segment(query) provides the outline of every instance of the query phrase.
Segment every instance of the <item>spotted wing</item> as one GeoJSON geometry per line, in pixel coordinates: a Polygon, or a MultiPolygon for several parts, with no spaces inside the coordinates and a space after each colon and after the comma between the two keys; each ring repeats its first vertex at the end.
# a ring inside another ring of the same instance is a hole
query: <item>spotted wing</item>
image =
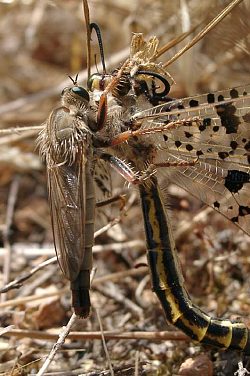
{"type": "Polygon", "coordinates": [[[109,165],[104,160],[98,159],[95,164],[94,177],[95,185],[95,189],[97,201],[99,201],[110,198],[112,194],[112,184],[109,165]]]}
{"type": "Polygon", "coordinates": [[[157,133],[148,135],[158,146],[158,151],[155,163],[169,162],[170,167],[160,168],[158,172],[186,190],[217,210],[250,235],[250,85],[243,87],[239,87],[235,89],[188,98],[171,102],[154,108],[135,115],[138,118],[145,119],[142,127],[155,129],[160,128],[166,129],[157,133]],[[176,126],[171,127],[171,122],[176,122],[176,126]]]}
{"type": "Polygon", "coordinates": [[[85,212],[85,166],[82,162],[79,156],[72,165],[53,165],[47,170],[48,178],[49,200],[52,221],[52,225],[55,247],[59,263],[63,273],[69,281],[74,281],[79,273],[84,254],[84,234],[85,212]]]}

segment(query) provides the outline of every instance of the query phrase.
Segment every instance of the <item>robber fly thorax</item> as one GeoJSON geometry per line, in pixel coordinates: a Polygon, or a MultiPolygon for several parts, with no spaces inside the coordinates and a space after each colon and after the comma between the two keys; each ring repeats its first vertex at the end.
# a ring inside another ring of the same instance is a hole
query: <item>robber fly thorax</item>
{"type": "MultiPolygon", "coordinates": [[[[148,126],[148,121],[142,122],[130,121],[137,112],[152,108],[163,101],[166,102],[166,95],[170,89],[168,80],[172,80],[167,71],[163,68],[161,64],[154,61],[159,41],[156,37],[152,37],[147,43],[142,34],[136,34],[132,36],[130,57],[125,65],[111,74],[103,74],[95,73],[89,78],[88,83],[89,93],[92,99],[92,103],[96,104],[95,110],[98,111],[99,101],[107,89],[106,100],[106,104],[105,125],[95,134],[102,139],[111,140],[116,139],[120,134],[140,129],[148,126]],[[164,91],[158,92],[155,79],[164,85],[164,91]],[[111,86],[117,74],[120,74],[120,78],[110,91],[107,87],[111,86]]],[[[119,141],[117,145],[107,149],[108,152],[113,153],[122,159],[126,158],[127,163],[132,167],[137,175],[142,175],[149,165],[153,163],[156,150],[156,146],[150,138],[145,137],[142,141],[138,138],[133,136],[126,142],[119,141]]]]}

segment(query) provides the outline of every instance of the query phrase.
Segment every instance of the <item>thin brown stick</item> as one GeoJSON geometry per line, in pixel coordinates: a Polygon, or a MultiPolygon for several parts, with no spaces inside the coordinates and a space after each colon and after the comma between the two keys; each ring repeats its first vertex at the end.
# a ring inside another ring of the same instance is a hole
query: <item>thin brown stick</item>
{"type": "MultiPolygon", "coordinates": [[[[62,328],[59,334],[57,341],[53,346],[50,352],[43,365],[37,374],[37,376],[40,376],[44,375],[45,371],[46,371],[53,360],[57,352],[60,350],[69,334],[73,326],[77,319],[77,317],[74,312],[71,317],[66,326],[62,328]]],[[[91,273],[90,279],[90,283],[92,283],[95,274],[95,270],[93,269],[91,273]]]]}
{"type": "MultiPolygon", "coordinates": [[[[68,292],[69,288],[67,287],[59,291],[53,292],[37,295],[37,294],[26,297],[17,298],[13,299],[0,303],[0,308],[3,308],[12,306],[12,307],[32,301],[43,299],[54,296],[60,296],[68,292]]],[[[149,269],[146,267],[140,267],[142,268],[128,270],[121,272],[113,273],[106,276],[97,278],[93,281],[92,285],[93,287],[99,284],[103,284],[105,282],[110,281],[123,280],[125,277],[138,275],[146,273],[149,269]]]]}
{"type": "Polygon", "coordinates": [[[143,312],[142,308],[137,305],[132,301],[124,296],[111,282],[106,286],[100,285],[96,287],[97,290],[104,295],[125,306],[136,315],[140,319],[144,318],[143,317],[143,312]]]}
{"type": "MultiPolygon", "coordinates": [[[[4,260],[3,271],[3,281],[5,284],[9,282],[11,265],[11,255],[12,251],[11,244],[9,238],[9,234],[11,225],[13,220],[14,210],[18,192],[19,186],[20,177],[19,176],[15,176],[13,181],[12,181],[9,193],[8,201],[7,206],[6,219],[5,228],[3,232],[3,237],[4,247],[6,251],[4,260]]],[[[6,298],[6,295],[5,295],[1,297],[3,302],[6,298]]]]}
{"type": "Polygon", "coordinates": [[[115,376],[113,369],[113,368],[109,354],[106,343],[105,338],[103,327],[101,320],[101,318],[99,314],[98,309],[95,309],[97,317],[99,324],[101,335],[102,342],[105,353],[107,359],[110,372],[111,376],[115,376]]]}
{"type": "MultiPolygon", "coordinates": [[[[0,294],[5,293],[10,290],[20,288],[26,280],[27,280],[40,270],[57,261],[57,257],[55,256],[41,263],[27,272],[18,277],[14,280],[0,288],[0,294]]],[[[130,241],[122,243],[114,243],[103,246],[99,245],[93,247],[93,253],[99,253],[107,251],[111,251],[113,250],[118,252],[122,251],[122,249],[131,247],[132,248],[144,248],[145,246],[144,242],[139,240],[133,240],[135,241],[130,241]]],[[[101,277],[104,281],[106,277],[108,281],[109,280],[113,279],[110,274],[109,276],[101,277]]],[[[134,274],[140,274],[137,269],[134,274]]],[[[125,273],[130,273],[131,271],[125,271],[125,273]]],[[[124,272],[120,272],[116,274],[121,273],[121,277],[124,272]]],[[[116,277],[113,278],[116,280],[116,277]]],[[[1,302],[0,305],[1,307],[1,302]]]]}
{"type": "Polygon", "coordinates": [[[40,270],[53,263],[57,261],[57,257],[56,256],[52,258],[41,263],[37,266],[33,268],[28,272],[24,274],[7,284],[3,287],[0,289],[0,293],[5,293],[10,290],[12,289],[16,289],[21,287],[23,283],[40,270]]]}
{"type": "Polygon", "coordinates": [[[213,19],[208,23],[206,27],[199,32],[191,41],[184,46],[181,50],[165,63],[164,62],[163,67],[166,67],[171,64],[175,61],[188,50],[194,45],[198,42],[210,31],[220,22],[231,12],[233,8],[243,1],[244,0],[234,0],[225,8],[213,19]]]}
{"type": "MultiPolygon", "coordinates": [[[[105,339],[113,339],[138,340],[142,339],[152,341],[165,341],[169,340],[186,341],[188,342],[192,340],[183,333],[179,331],[163,331],[159,332],[155,331],[150,332],[136,331],[132,332],[112,331],[104,331],[105,339]]],[[[53,331],[53,334],[45,331],[26,330],[18,329],[11,329],[3,335],[6,337],[27,338],[39,339],[42,340],[54,341],[58,339],[59,331],[56,335],[53,331]]],[[[94,332],[71,332],[67,338],[71,340],[88,340],[101,339],[101,333],[98,331],[94,332]]]]}
{"type": "Polygon", "coordinates": [[[139,351],[136,351],[135,358],[135,369],[134,376],[139,376],[139,365],[140,355],[139,351]]]}
{"type": "Polygon", "coordinates": [[[70,331],[73,325],[76,321],[77,320],[77,316],[73,313],[68,323],[62,330],[59,334],[57,342],[53,345],[52,349],[41,368],[37,374],[37,376],[41,376],[44,375],[45,371],[46,371],[53,360],[55,356],[58,351],[63,345],[65,341],[66,337],[68,337],[70,331]]]}

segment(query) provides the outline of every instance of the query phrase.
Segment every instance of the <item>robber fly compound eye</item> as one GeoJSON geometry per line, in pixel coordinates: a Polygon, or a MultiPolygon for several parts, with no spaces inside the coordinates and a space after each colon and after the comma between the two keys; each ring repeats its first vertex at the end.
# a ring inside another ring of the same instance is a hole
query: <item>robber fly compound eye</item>
{"type": "Polygon", "coordinates": [[[66,86],[62,91],[61,94],[62,97],[66,92],[68,89],[66,86]]]}
{"type": "Polygon", "coordinates": [[[75,94],[76,94],[84,99],[89,102],[90,99],[89,94],[87,90],[79,86],[75,86],[70,90],[75,94]]]}

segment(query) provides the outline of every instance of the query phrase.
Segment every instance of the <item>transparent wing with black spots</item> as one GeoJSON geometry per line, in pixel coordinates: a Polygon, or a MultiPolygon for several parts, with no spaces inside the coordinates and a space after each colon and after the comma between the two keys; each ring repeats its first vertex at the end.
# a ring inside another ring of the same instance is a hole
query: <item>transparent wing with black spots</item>
{"type": "Polygon", "coordinates": [[[158,173],[172,181],[217,210],[250,235],[250,104],[250,85],[247,86],[173,101],[136,114],[134,117],[143,121],[141,128],[162,128],[162,130],[144,137],[154,141],[158,149],[154,163],[169,163],[170,167],[159,168],[158,173]],[[168,123],[177,121],[177,125],[168,127],[168,123]],[[177,162],[181,166],[176,166],[177,162]]]}
{"type": "Polygon", "coordinates": [[[110,198],[112,194],[112,183],[109,165],[104,160],[98,159],[95,164],[94,177],[95,182],[96,198],[97,202],[110,198]]]}

